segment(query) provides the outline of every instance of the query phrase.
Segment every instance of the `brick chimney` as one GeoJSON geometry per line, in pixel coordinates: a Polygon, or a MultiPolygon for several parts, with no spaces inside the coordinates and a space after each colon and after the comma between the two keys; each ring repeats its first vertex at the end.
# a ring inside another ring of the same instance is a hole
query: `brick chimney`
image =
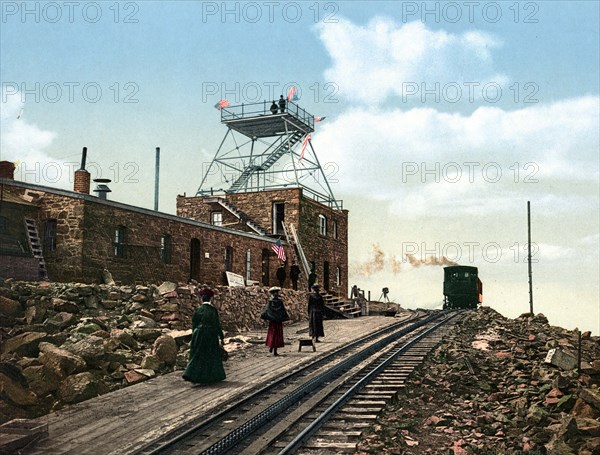
{"type": "Polygon", "coordinates": [[[81,166],[79,170],[75,171],[74,176],[74,191],[85,194],[90,194],[90,183],[91,179],[90,174],[85,168],[86,161],[87,155],[87,147],[83,147],[82,156],[81,166]]]}
{"type": "Polygon", "coordinates": [[[85,194],[90,194],[90,187],[91,177],[89,172],[84,169],[80,169],[74,172],[74,191],[85,194]]]}
{"type": "Polygon", "coordinates": [[[14,175],[15,165],[13,162],[7,161],[0,161],[0,178],[6,178],[4,179],[14,180],[14,175]]]}

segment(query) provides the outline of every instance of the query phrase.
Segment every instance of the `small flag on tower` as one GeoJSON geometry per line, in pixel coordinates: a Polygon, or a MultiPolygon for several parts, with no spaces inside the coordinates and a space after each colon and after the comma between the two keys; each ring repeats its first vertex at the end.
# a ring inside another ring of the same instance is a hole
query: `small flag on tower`
{"type": "Polygon", "coordinates": [[[286,261],[286,257],[284,249],[279,238],[278,238],[276,242],[272,247],[273,250],[276,254],[278,258],[279,259],[284,262],[286,261]]]}
{"type": "Polygon", "coordinates": [[[311,135],[309,134],[303,139],[302,144],[301,152],[300,154],[299,161],[303,159],[305,152],[306,148],[308,144],[311,140],[311,135]]]}
{"type": "Polygon", "coordinates": [[[288,90],[288,94],[287,97],[288,101],[296,101],[299,99],[296,93],[296,91],[295,86],[293,86],[288,90]]]}
{"type": "Polygon", "coordinates": [[[325,115],[324,117],[314,117],[314,121],[316,122],[320,122],[326,119],[325,115]]]}
{"type": "Polygon", "coordinates": [[[230,106],[230,105],[229,101],[225,99],[221,99],[219,102],[214,105],[215,108],[219,110],[220,110],[226,107],[230,106]]]}

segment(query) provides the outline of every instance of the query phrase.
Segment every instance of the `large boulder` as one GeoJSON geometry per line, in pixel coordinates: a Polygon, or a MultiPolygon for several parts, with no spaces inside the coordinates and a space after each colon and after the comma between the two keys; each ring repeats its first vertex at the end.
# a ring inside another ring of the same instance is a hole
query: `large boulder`
{"type": "Polygon", "coordinates": [[[600,411],[600,391],[597,389],[586,388],[582,388],[579,393],[579,397],[587,403],[598,411],[600,411]]]}
{"type": "Polygon", "coordinates": [[[77,316],[71,312],[66,312],[62,311],[49,318],[45,322],[45,326],[50,328],[54,331],[62,330],[76,323],[78,320],[77,316]]]}
{"type": "Polygon", "coordinates": [[[159,360],[164,362],[168,365],[174,365],[177,359],[178,349],[177,344],[174,338],[168,335],[162,335],[155,340],[153,346],[152,352],[159,360]]]}
{"type": "Polygon", "coordinates": [[[40,342],[46,339],[48,333],[42,332],[25,332],[7,340],[3,341],[1,350],[2,354],[13,352],[21,356],[31,357],[35,357],[38,355],[40,342]]]}
{"type": "Polygon", "coordinates": [[[136,328],[131,330],[135,338],[140,341],[153,342],[159,337],[160,337],[162,333],[161,329],[155,328],[136,328]]]}
{"type": "Polygon", "coordinates": [[[27,381],[30,389],[39,397],[43,397],[52,392],[57,391],[61,379],[52,368],[45,365],[36,365],[27,367],[23,370],[23,374],[27,381]]]}
{"type": "Polygon", "coordinates": [[[115,338],[122,344],[135,350],[139,349],[138,343],[130,332],[125,330],[119,329],[113,329],[110,333],[111,338],[115,338]]]}
{"type": "Polygon", "coordinates": [[[0,396],[3,401],[7,401],[12,404],[20,406],[27,406],[35,404],[36,400],[36,397],[34,393],[28,389],[26,378],[22,374],[19,368],[11,364],[5,363],[0,363],[0,396]]]}
{"type": "Polygon", "coordinates": [[[73,374],[85,371],[86,367],[86,363],[84,359],[64,349],[59,348],[49,343],[43,342],[39,346],[41,354],[39,357],[40,362],[53,370],[59,377],[63,378],[73,374]]]}
{"type": "Polygon", "coordinates": [[[22,316],[22,312],[23,312],[22,308],[21,303],[17,301],[0,295],[0,314],[11,317],[18,317],[22,316]]]}
{"type": "Polygon", "coordinates": [[[60,312],[75,313],[79,313],[80,309],[78,305],[71,301],[66,300],[59,298],[52,298],[52,306],[55,311],[60,312]]]}
{"type": "Polygon", "coordinates": [[[58,390],[58,396],[62,402],[70,404],[87,400],[106,392],[108,387],[99,379],[89,372],[84,372],[78,374],[72,375],[63,380],[60,384],[58,390]]]}
{"type": "Polygon", "coordinates": [[[158,288],[158,293],[162,295],[173,291],[177,288],[177,284],[172,282],[164,281],[158,288]]]}
{"type": "Polygon", "coordinates": [[[67,343],[62,346],[64,349],[84,359],[88,366],[93,367],[99,367],[104,360],[105,352],[104,343],[104,339],[102,338],[90,335],[77,342],[68,344],[67,343]]]}

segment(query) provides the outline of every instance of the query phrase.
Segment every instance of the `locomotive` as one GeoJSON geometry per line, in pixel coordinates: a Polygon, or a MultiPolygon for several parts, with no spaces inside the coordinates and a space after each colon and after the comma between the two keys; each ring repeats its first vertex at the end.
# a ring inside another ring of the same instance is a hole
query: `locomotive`
{"type": "Polygon", "coordinates": [[[443,286],[444,300],[443,309],[476,309],[482,302],[482,283],[478,276],[478,271],[477,267],[467,266],[450,266],[444,268],[444,282],[443,286]]]}

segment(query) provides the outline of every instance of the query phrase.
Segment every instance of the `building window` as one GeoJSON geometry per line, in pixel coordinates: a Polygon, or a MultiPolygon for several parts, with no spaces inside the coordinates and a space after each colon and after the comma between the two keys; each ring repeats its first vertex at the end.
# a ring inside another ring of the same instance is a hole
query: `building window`
{"type": "Polygon", "coordinates": [[[273,234],[284,234],[285,210],[285,204],[282,202],[273,203],[273,234]]]}
{"type": "Polygon", "coordinates": [[[170,264],[172,255],[172,238],[169,234],[164,234],[161,238],[161,261],[165,264],[170,264]]]}
{"type": "Polygon", "coordinates": [[[44,241],[43,243],[45,252],[51,252],[56,250],[56,235],[57,219],[47,219],[44,224],[44,241]]]}
{"type": "Polygon", "coordinates": [[[325,216],[323,215],[319,215],[319,234],[322,236],[327,236],[327,220],[325,216]]]}
{"type": "Polygon", "coordinates": [[[126,251],[126,227],[122,226],[118,226],[115,231],[114,244],[114,253],[115,257],[124,258],[126,251]]]}
{"type": "Polygon", "coordinates": [[[340,286],[341,282],[341,271],[340,267],[336,267],[335,281],[337,286],[340,286]]]}
{"type": "Polygon", "coordinates": [[[212,212],[211,215],[211,223],[216,226],[222,226],[223,220],[222,216],[222,212],[212,212]]]}
{"type": "Polygon", "coordinates": [[[338,239],[338,225],[337,221],[334,220],[333,223],[333,237],[334,239],[338,239]]]}
{"type": "Polygon", "coordinates": [[[246,281],[250,280],[251,278],[251,251],[249,250],[247,250],[246,255],[246,281]]]}
{"type": "Polygon", "coordinates": [[[0,234],[3,234],[7,232],[8,225],[8,221],[7,217],[1,216],[0,217],[0,234]]]}
{"type": "Polygon", "coordinates": [[[233,247],[229,246],[228,245],[225,249],[225,271],[232,271],[233,257],[233,247]]]}

